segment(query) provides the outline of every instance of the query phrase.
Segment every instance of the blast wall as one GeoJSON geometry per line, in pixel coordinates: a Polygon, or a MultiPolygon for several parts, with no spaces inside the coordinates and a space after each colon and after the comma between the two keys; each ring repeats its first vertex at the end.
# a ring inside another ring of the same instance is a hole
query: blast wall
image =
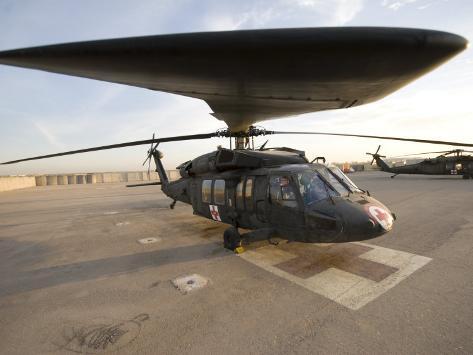
{"type": "MultiPolygon", "coordinates": [[[[57,174],[26,176],[0,176],[0,192],[30,187],[41,186],[64,185],[89,184],[136,182],[159,181],[159,177],[157,172],[138,171],[139,172],[109,172],[87,173],[65,174],[57,174]]],[[[170,181],[179,179],[180,175],[178,170],[166,170],[170,181]]]]}

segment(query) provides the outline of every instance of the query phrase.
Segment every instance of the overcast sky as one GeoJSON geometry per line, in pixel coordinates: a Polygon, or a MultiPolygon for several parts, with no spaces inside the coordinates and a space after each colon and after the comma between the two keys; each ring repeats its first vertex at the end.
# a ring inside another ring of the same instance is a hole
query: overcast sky
{"type": "MultiPolygon", "coordinates": [[[[473,0],[269,0],[237,1],[213,0],[111,1],[89,0],[76,1],[50,0],[0,0],[0,50],[48,44],[110,38],[185,32],[288,27],[350,26],[387,26],[423,28],[449,31],[473,40],[473,0]]],[[[153,132],[160,136],[210,132],[224,126],[222,122],[212,117],[208,105],[200,100],[120,85],[0,65],[0,161],[85,147],[150,138],[153,132]]],[[[473,57],[471,47],[439,68],[397,92],[377,102],[354,108],[309,114],[264,122],[266,129],[291,130],[313,130],[463,141],[473,143],[473,57]]],[[[271,137],[268,146],[288,146],[304,150],[309,158],[323,155],[330,161],[367,160],[365,152],[375,150],[378,144],[383,144],[381,152],[391,156],[429,150],[441,150],[445,146],[438,146],[346,138],[302,137],[271,137]]],[[[0,175],[38,173],[140,170],[147,148],[143,146],[24,163],[0,167],[0,175]]],[[[203,141],[162,144],[166,168],[173,168],[178,164],[214,149],[219,143],[228,147],[228,140],[216,139],[203,141]]]]}

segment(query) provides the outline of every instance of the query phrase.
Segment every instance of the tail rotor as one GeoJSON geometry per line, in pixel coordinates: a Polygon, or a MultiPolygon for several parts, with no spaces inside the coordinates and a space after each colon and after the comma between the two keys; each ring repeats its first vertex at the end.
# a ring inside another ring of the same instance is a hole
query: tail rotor
{"type": "Polygon", "coordinates": [[[379,155],[378,152],[380,151],[381,145],[379,145],[375,153],[370,153],[368,152],[365,154],[370,155],[373,157],[371,162],[370,165],[374,165],[373,164],[377,158],[384,158],[387,156],[379,155]]]}
{"type": "MultiPolygon", "coordinates": [[[[150,148],[147,153],[147,156],[145,160],[142,165],[144,166],[148,161],[148,168],[147,170],[148,180],[150,180],[150,172],[151,158],[156,150],[159,144],[159,142],[158,142],[154,145],[152,142],[150,148]]],[[[154,141],[155,137],[155,133],[154,132],[152,138],[154,141]]]]}

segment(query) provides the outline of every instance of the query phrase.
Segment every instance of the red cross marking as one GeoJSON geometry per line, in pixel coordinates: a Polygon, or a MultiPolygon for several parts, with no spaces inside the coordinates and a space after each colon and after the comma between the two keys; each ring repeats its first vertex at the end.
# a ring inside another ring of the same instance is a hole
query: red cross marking
{"type": "Polygon", "coordinates": [[[376,217],[381,220],[386,220],[388,216],[385,212],[379,209],[377,209],[376,212],[376,217]]]}
{"type": "Polygon", "coordinates": [[[373,249],[367,246],[348,243],[336,244],[325,246],[315,244],[311,245],[303,243],[290,243],[280,245],[281,249],[296,256],[292,259],[276,264],[277,268],[301,278],[309,278],[330,268],[334,268],[366,278],[376,282],[380,282],[390,275],[399,270],[398,269],[381,263],[361,258],[361,255],[373,249]]]}
{"type": "Polygon", "coordinates": [[[211,215],[214,220],[221,221],[221,219],[218,211],[218,207],[211,205],[209,206],[211,215]]]}

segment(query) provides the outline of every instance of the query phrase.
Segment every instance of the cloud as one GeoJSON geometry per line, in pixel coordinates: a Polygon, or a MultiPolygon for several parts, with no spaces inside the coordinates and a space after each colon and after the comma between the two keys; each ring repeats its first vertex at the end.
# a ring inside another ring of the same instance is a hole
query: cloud
{"type": "Polygon", "coordinates": [[[34,126],[38,131],[46,140],[49,144],[57,148],[62,148],[63,146],[58,140],[55,134],[53,134],[49,128],[42,123],[37,121],[32,123],[34,126]]]}
{"type": "Polygon", "coordinates": [[[406,5],[415,3],[418,0],[383,0],[382,5],[382,6],[395,11],[399,10],[400,8],[406,5]]]}
{"type": "Polygon", "coordinates": [[[219,7],[211,8],[204,20],[206,29],[209,30],[229,30],[271,27],[338,26],[343,25],[353,20],[363,9],[364,0],[278,0],[272,1],[261,0],[257,1],[243,1],[231,4],[222,3],[219,7]]]}
{"type": "Polygon", "coordinates": [[[330,24],[334,26],[341,26],[353,20],[358,13],[363,9],[363,0],[334,0],[330,1],[316,0],[292,0],[287,3],[296,3],[299,7],[304,8],[318,15],[321,15],[327,18],[330,24]]]}

